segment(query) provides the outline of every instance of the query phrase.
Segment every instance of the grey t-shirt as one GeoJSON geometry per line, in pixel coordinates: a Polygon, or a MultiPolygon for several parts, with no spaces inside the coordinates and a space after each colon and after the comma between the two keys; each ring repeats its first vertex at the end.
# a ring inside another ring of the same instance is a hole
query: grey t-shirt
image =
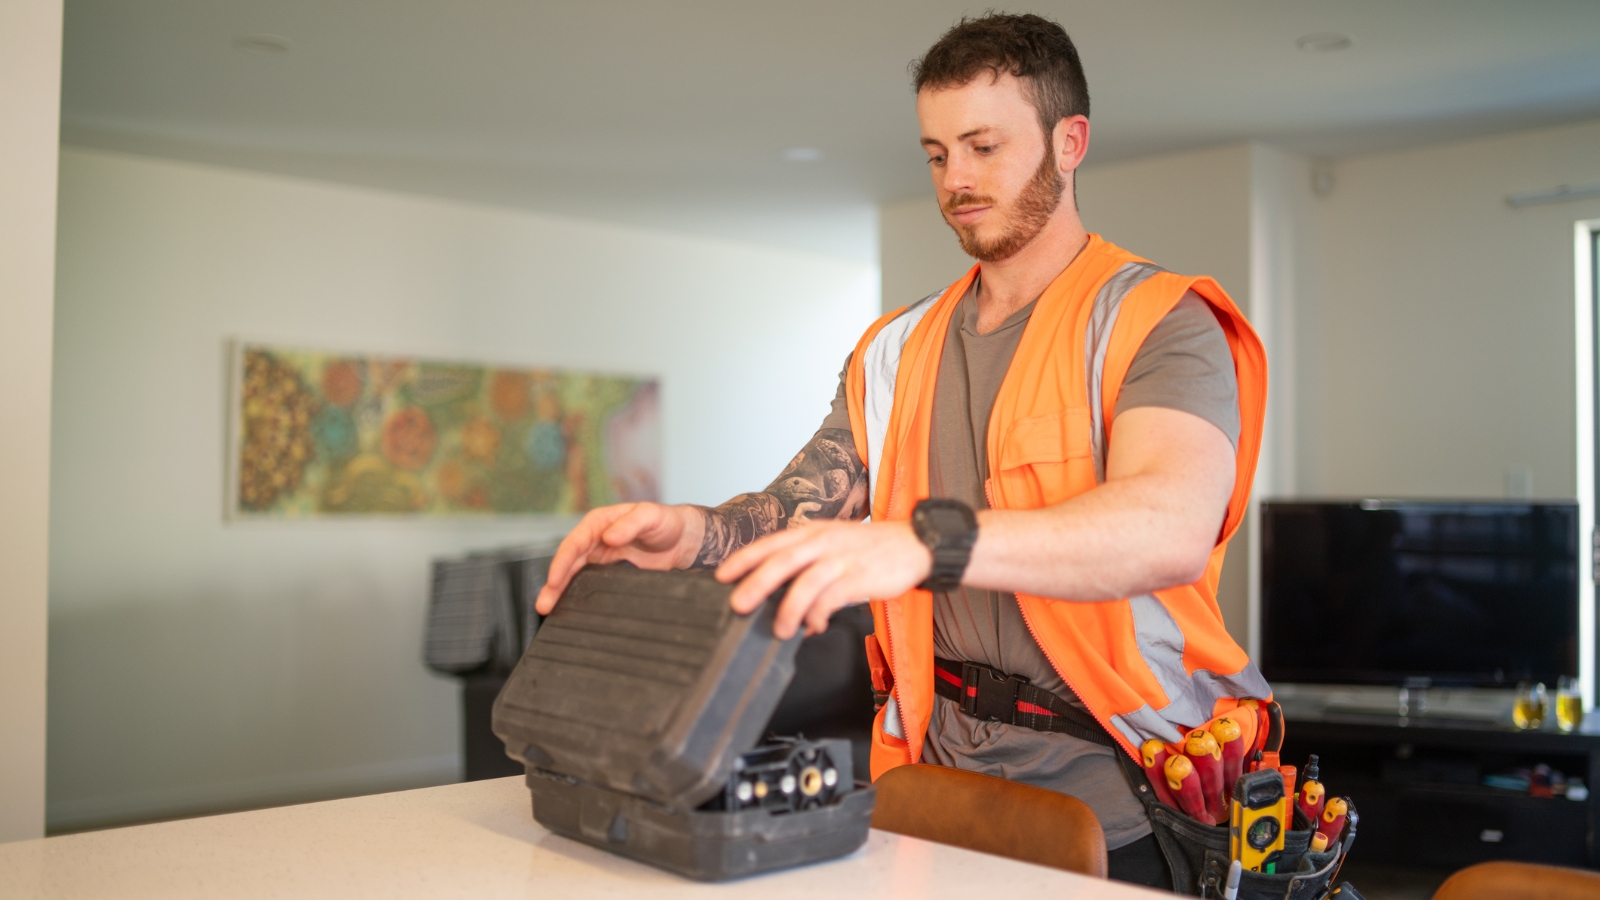
{"type": "MultiPolygon", "coordinates": [[[[1106,834],[1108,849],[1124,846],[1150,833],[1149,824],[1110,748],[1071,737],[961,716],[955,703],[936,696],[924,751],[924,761],[978,771],[1057,790],[1079,797],[1095,811],[1106,834]]],[[[983,487],[988,476],[987,429],[992,406],[1034,306],[1030,303],[988,334],[978,334],[976,296],[970,291],[954,312],[941,357],[930,434],[930,496],[958,498],[976,509],[988,506],[983,487]]],[[[1240,427],[1236,374],[1226,338],[1209,305],[1192,291],[1157,325],[1136,354],[1118,396],[1115,414],[1139,407],[1172,407],[1214,423],[1236,447],[1240,427]]],[[[935,655],[976,662],[1015,674],[1082,707],[1029,633],[1014,594],[962,588],[934,595],[935,655]]],[[[842,373],[840,386],[823,428],[850,428],[842,373]]]]}

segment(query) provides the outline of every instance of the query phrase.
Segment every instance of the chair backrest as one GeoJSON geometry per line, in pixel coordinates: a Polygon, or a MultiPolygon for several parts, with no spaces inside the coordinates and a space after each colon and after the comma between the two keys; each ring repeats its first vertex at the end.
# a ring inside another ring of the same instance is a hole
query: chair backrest
{"type": "Polygon", "coordinates": [[[1497,861],[1477,864],[1461,870],[1449,877],[1433,895],[1433,900],[1592,900],[1600,896],[1600,872],[1528,863],[1497,861]]]}
{"type": "Polygon", "coordinates": [[[941,766],[921,764],[896,767],[877,779],[873,828],[1103,878],[1107,873],[1107,858],[1103,831],[1093,811],[1079,799],[1058,792],[987,775],[941,766]]]}

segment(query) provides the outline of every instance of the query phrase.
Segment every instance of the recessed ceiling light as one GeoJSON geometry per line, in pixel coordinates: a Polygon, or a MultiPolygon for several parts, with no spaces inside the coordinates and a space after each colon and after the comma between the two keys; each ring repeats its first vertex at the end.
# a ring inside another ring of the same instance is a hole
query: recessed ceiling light
{"type": "Polygon", "coordinates": [[[1330,32],[1326,33],[1316,33],[1305,35],[1297,39],[1296,44],[1299,49],[1309,52],[1332,52],[1344,50],[1352,46],[1352,39],[1347,35],[1330,32]]]}
{"type": "Polygon", "coordinates": [[[823,153],[820,149],[812,147],[792,147],[784,150],[782,155],[785,160],[791,162],[815,162],[823,159],[823,153]]]}
{"type": "Polygon", "coordinates": [[[279,55],[287,53],[291,47],[288,38],[278,35],[261,33],[238,36],[233,41],[233,46],[238,50],[266,55],[279,55]]]}

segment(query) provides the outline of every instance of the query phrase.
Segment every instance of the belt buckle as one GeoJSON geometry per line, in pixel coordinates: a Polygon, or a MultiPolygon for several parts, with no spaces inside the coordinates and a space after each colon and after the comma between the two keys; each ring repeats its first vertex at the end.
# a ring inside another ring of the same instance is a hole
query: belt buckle
{"type": "Polygon", "coordinates": [[[961,706],[962,712],[977,719],[999,721],[1008,724],[1015,724],[1018,692],[1021,685],[1029,683],[1027,677],[1007,675],[987,666],[964,661],[962,676],[963,688],[961,706]]]}

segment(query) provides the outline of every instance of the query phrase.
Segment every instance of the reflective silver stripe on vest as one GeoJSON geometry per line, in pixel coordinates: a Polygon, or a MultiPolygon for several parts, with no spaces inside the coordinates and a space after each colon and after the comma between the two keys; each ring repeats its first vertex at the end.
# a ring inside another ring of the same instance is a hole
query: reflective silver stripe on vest
{"type": "Polygon", "coordinates": [[[1130,291],[1162,269],[1150,263],[1126,263],[1106,282],[1096,296],[1087,327],[1085,339],[1085,357],[1087,369],[1088,398],[1091,414],[1091,444],[1097,484],[1105,482],[1106,448],[1103,402],[1103,371],[1110,340],[1122,301],[1130,291]]]}
{"type": "Polygon", "coordinates": [[[882,328],[869,344],[864,355],[865,393],[863,410],[867,432],[868,459],[864,460],[869,474],[869,508],[876,494],[880,460],[893,407],[897,373],[904,345],[917,324],[943,294],[942,289],[908,307],[898,316],[882,328]]]}
{"type": "MultiPolygon", "coordinates": [[[[881,329],[866,348],[863,361],[865,394],[863,410],[867,433],[868,457],[864,462],[867,466],[869,478],[869,509],[875,500],[880,460],[892,411],[898,370],[904,345],[916,326],[945,291],[941,290],[929,295],[906,309],[881,329]]],[[[896,697],[891,693],[884,717],[884,732],[904,740],[906,732],[896,697]]]]}
{"type": "MultiPolygon", "coordinates": [[[[1185,730],[1210,720],[1217,699],[1270,696],[1270,687],[1252,661],[1235,675],[1219,676],[1209,671],[1186,672],[1183,662],[1185,646],[1184,634],[1162,602],[1151,593],[1128,598],[1140,654],[1170,701],[1160,712],[1147,705],[1125,715],[1111,717],[1112,724],[1135,746],[1153,737],[1170,743],[1180,740],[1185,730]]],[[[1127,263],[1108,280],[1096,296],[1085,336],[1088,396],[1091,413],[1091,443],[1097,483],[1104,483],[1108,449],[1103,404],[1104,367],[1114,326],[1124,297],[1147,279],[1164,270],[1149,263],[1127,263]]]]}
{"type": "Polygon", "coordinates": [[[1147,705],[1129,714],[1111,717],[1111,722],[1136,746],[1152,737],[1173,743],[1181,738],[1184,729],[1202,724],[1210,719],[1217,700],[1225,698],[1265,698],[1271,695],[1270,687],[1252,660],[1236,674],[1220,676],[1205,669],[1187,673],[1183,663],[1185,644],[1184,634],[1164,604],[1151,593],[1129,598],[1137,644],[1141,656],[1168,698],[1168,704],[1158,712],[1147,705]]]}

